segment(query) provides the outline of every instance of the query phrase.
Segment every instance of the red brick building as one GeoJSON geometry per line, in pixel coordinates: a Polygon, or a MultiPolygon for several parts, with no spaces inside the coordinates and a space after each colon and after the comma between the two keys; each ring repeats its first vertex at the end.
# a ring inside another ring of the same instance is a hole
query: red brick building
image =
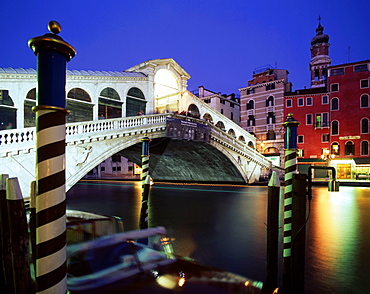
{"type": "Polygon", "coordinates": [[[323,33],[323,28],[320,23],[316,31],[317,35],[311,40],[311,59],[310,63],[311,77],[311,88],[299,90],[289,93],[285,93],[284,102],[284,114],[293,113],[295,119],[301,122],[298,128],[299,170],[305,173],[310,165],[327,165],[336,167],[338,179],[360,179],[370,177],[370,158],[369,153],[370,131],[370,109],[369,105],[370,93],[370,60],[330,66],[331,60],[329,56],[329,37],[323,33]]]}

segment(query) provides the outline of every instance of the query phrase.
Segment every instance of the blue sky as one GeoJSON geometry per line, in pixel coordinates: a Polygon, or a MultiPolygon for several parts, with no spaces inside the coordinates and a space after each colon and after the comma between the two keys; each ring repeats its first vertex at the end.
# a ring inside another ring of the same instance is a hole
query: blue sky
{"type": "Polygon", "coordinates": [[[293,85],[293,89],[300,89],[310,84],[308,66],[310,59],[310,41],[315,35],[319,14],[326,33],[330,36],[330,53],[333,65],[370,59],[370,23],[369,19],[370,1],[366,0],[339,1],[329,0],[312,0],[308,1],[292,0],[273,1],[269,0],[120,0],[86,0],[44,1],[15,0],[0,2],[0,67],[11,67],[36,68],[36,58],[28,47],[28,39],[47,33],[47,25],[50,20],[56,20],[61,23],[62,29],[60,36],[76,48],[78,55],[68,63],[68,69],[116,70],[121,71],[147,60],[161,58],[172,58],[191,75],[188,90],[194,90],[201,85],[210,90],[223,93],[238,93],[238,89],[247,86],[247,82],[252,76],[254,69],[269,64],[280,69],[287,69],[290,73],[289,78],[293,85]],[[348,57],[348,45],[352,49],[348,57]]]}

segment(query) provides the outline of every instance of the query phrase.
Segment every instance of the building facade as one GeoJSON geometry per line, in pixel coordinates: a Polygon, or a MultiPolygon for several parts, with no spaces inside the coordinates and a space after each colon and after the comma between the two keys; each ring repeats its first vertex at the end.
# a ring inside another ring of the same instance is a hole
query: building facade
{"type": "MultiPolygon", "coordinates": [[[[369,99],[370,60],[337,65],[333,66],[329,57],[329,37],[323,33],[323,28],[320,23],[316,31],[317,35],[311,40],[311,59],[310,63],[311,77],[311,88],[298,90],[285,94],[284,101],[285,110],[283,114],[293,113],[296,120],[301,121],[298,130],[298,164],[300,172],[307,173],[308,167],[316,165],[324,165],[336,167],[338,179],[364,179],[370,178],[370,168],[369,145],[370,138],[369,127],[370,112],[369,99]]],[[[317,177],[325,177],[327,171],[320,170],[314,171],[317,177]]]]}
{"type": "Polygon", "coordinates": [[[240,88],[241,114],[241,126],[246,130],[256,136],[258,144],[256,148],[261,153],[273,161],[274,165],[279,166],[283,166],[284,146],[284,131],[282,125],[284,121],[284,93],[291,91],[291,83],[288,82],[288,76],[289,72],[287,70],[275,69],[269,67],[254,71],[252,79],[248,81],[248,87],[240,88]]]}
{"type": "Polygon", "coordinates": [[[197,97],[201,99],[206,103],[210,105],[211,107],[239,125],[240,125],[240,98],[233,93],[228,95],[214,92],[206,89],[202,86],[199,86],[197,91],[193,92],[197,97]]]}

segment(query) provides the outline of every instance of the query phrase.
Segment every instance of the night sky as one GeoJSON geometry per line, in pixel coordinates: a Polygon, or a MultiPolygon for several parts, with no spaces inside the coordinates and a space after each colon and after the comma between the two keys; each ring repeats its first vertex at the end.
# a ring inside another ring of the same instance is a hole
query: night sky
{"type": "Polygon", "coordinates": [[[68,63],[68,69],[114,70],[121,71],[151,59],[172,58],[191,75],[188,90],[194,90],[201,85],[210,90],[223,93],[238,93],[238,89],[247,86],[247,82],[252,76],[254,69],[268,65],[289,71],[294,90],[310,86],[308,65],[310,60],[310,41],[314,37],[319,15],[325,32],[330,36],[330,54],[333,65],[370,59],[370,1],[366,0],[339,1],[335,0],[312,0],[308,1],[286,0],[277,1],[265,0],[128,0],[79,0],[53,1],[3,0],[0,4],[0,67],[11,67],[36,68],[36,58],[27,45],[29,39],[47,33],[47,25],[50,20],[57,20],[62,26],[61,37],[75,47],[78,55],[68,63]]]}

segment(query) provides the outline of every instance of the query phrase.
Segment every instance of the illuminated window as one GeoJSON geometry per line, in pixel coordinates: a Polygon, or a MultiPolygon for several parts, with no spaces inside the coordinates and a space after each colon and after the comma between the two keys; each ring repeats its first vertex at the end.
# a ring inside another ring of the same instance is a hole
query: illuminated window
{"type": "Polygon", "coordinates": [[[340,147],[338,143],[337,142],[333,142],[335,143],[332,143],[331,148],[331,154],[338,155],[340,155],[340,147]]]}

